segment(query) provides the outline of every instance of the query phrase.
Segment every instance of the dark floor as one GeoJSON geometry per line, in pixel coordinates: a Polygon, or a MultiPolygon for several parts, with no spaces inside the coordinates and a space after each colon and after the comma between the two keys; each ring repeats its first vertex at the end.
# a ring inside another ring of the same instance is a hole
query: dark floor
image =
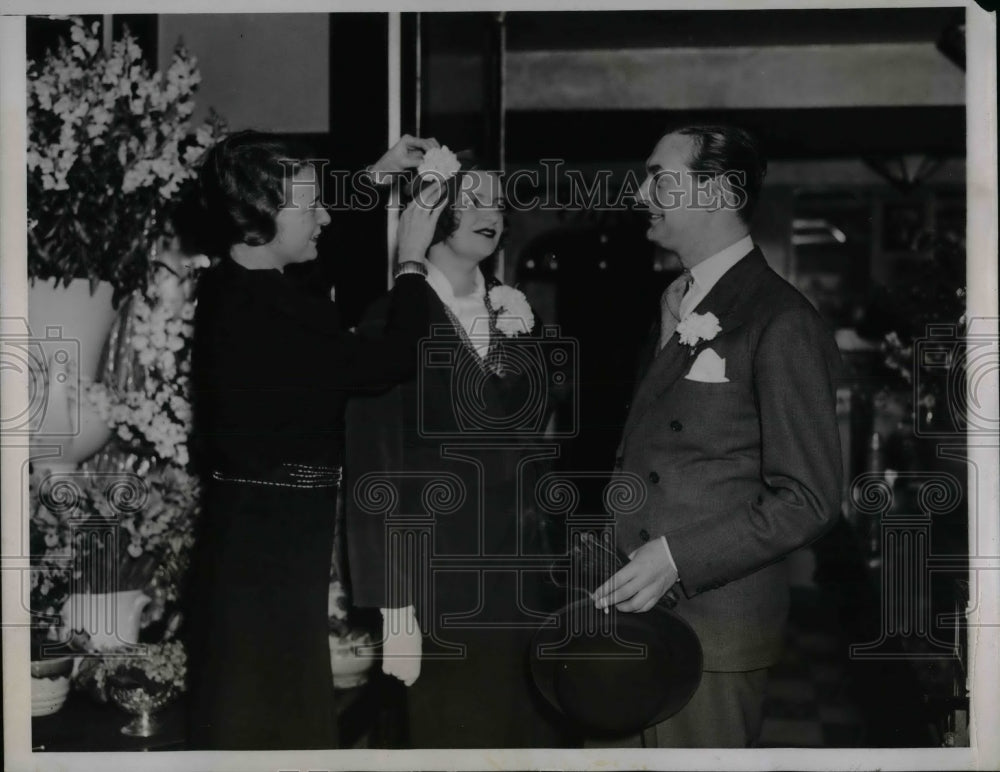
{"type": "Polygon", "coordinates": [[[821,593],[815,588],[797,587],[794,592],[784,658],[770,671],[760,747],[861,747],[867,745],[863,706],[859,705],[852,689],[848,645],[838,625],[835,611],[825,614],[820,610],[821,593]]]}
{"type": "Polygon", "coordinates": [[[760,743],[762,747],[931,747],[941,744],[933,738],[923,693],[918,683],[913,663],[903,656],[887,661],[850,657],[851,645],[868,643],[877,636],[878,610],[866,580],[843,568],[843,561],[830,559],[830,553],[845,553],[833,539],[791,556],[792,590],[786,649],[782,660],[771,669],[760,743]],[[817,571],[817,554],[821,565],[817,571]]]}

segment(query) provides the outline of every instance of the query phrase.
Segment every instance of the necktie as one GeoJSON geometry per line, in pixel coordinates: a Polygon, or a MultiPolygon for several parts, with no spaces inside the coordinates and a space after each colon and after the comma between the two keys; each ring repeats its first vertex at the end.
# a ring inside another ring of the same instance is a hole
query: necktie
{"type": "Polygon", "coordinates": [[[663,348],[674,333],[680,321],[680,306],[683,298],[693,281],[690,271],[686,270],[668,286],[661,296],[661,328],[659,344],[659,349],[663,348]]]}

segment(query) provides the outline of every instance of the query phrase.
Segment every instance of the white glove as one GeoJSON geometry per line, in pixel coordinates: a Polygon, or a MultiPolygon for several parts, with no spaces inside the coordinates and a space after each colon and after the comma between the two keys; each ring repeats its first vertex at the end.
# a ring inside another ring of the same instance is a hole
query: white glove
{"type": "Polygon", "coordinates": [[[407,686],[411,686],[417,679],[420,673],[422,649],[422,638],[413,605],[402,608],[380,609],[383,620],[383,672],[399,679],[407,686]]]}

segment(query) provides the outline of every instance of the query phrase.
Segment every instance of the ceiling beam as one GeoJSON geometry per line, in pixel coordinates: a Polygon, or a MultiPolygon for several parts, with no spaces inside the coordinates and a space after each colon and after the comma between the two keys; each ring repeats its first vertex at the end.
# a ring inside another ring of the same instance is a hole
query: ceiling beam
{"type": "MultiPolygon", "coordinates": [[[[927,41],[884,44],[595,50],[510,51],[507,57],[506,109],[515,111],[554,110],[657,110],[830,108],[845,107],[957,106],[965,103],[964,73],[927,41]]],[[[444,54],[430,59],[430,83],[448,83],[448,88],[431,88],[431,111],[458,112],[471,108],[463,102],[475,96],[476,59],[457,54],[444,54]]]]}

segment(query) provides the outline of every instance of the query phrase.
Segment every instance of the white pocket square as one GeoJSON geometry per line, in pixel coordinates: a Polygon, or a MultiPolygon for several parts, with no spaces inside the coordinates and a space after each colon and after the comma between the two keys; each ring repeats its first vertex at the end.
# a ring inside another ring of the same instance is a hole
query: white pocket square
{"type": "Polygon", "coordinates": [[[729,381],[725,374],[725,359],[721,357],[713,350],[709,348],[702,351],[695,360],[685,378],[693,381],[707,383],[724,383],[729,381]]]}

